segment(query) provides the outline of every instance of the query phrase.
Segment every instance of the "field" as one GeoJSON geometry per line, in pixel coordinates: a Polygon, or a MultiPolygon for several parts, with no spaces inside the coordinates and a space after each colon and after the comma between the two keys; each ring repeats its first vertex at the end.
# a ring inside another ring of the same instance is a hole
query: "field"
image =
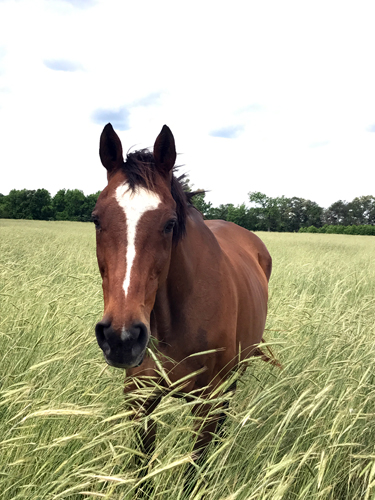
{"type": "MultiPolygon", "coordinates": [[[[122,392],[124,372],[106,366],[94,337],[94,325],[101,318],[102,308],[101,284],[95,257],[94,228],[88,223],[19,221],[1,220],[0,225],[0,420],[0,490],[2,500],[93,499],[129,500],[140,497],[140,486],[154,485],[152,499],[183,499],[184,472],[189,461],[193,438],[189,406],[183,401],[166,397],[154,413],[159,429],[156,449],[143,479],[138,479],[134,455],[139,453],[136,440],[138,427],[147,424],[145,420],[135,423],[127,417],[122,392]]],[[[273,256],[274,268],[270,284],[270,301],[266,337],[283,365],[282,371],[259,360],[252,361],[230,404],[224,437],[217,440],[200,472],[197,486],[190,498],[219,500],[338,499],[375,499],[375,237],[343,235],[260,233],[273,256]]]]}

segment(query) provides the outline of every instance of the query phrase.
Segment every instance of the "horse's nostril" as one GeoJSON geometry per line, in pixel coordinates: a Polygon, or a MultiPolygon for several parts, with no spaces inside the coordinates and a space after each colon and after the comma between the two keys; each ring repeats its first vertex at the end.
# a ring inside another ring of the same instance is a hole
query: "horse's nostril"
{"type": "Polygon", "coordinates": [[[147,328],[145,324],[141,322],[133,325],[132,325],[128,331],[132,340],[141,342],[144,341],[147,336],[147,328]]]}
{"type": "Polygon", "coordinates": [[[95,332],[97,340],[98,343],[101,349],[106,350],[109,348],[108,342],[107,341],[107,337],[106,332],[107,334],[110,329],[111,322],[110,324],[110,322],[100,321],[102,322],[98,322],[95,328],[95,332]]]}

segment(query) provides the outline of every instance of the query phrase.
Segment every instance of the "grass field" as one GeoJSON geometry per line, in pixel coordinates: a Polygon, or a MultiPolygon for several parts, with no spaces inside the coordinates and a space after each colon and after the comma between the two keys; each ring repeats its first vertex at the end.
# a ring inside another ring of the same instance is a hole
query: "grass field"
{"type": "MultiPolygon", "coordinates": [[[[270,284],[270,302],[266,336],[284,367],[281,371],[257,359],[251,363],[230,405],[224,438],[211,447],[209,458],[200,471],[198,485],[190,497],[220,500],[281,499],[375,499],[375,238],[363,236],[261,233],[273,257],[274,269],[270,284]]],[[[0,495],[2,500],[93,499],[129,500],[140,497],[134,453],[138,453],[136,443],[136,431],[145,421],[134,423],[127,417],[122,394],[124,372],[106,366],[94,337],[94,326],[102,314],[101,284],[95,257],[94,228],[88,223],[20,221],[2,220],[0,224],[0,360],[0,495]]],[[[190,410],[186,402],[166,397],[154,413],[159,426],[156,450],[148,467],[148,477],[154,485],[153,499],[173,499],[183,498],[184,473],[193,441],[190,410]]]]}

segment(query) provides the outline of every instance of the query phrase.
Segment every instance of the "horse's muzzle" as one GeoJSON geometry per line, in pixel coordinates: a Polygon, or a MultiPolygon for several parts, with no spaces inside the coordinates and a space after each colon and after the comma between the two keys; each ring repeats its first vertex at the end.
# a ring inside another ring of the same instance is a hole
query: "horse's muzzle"
{"type": "Polygon", "coordinates": [[[126,369],[138,366],[142,363],[146,347],[147,347],[149,336],[147,327],[143,322],[133,323],[129,329],[124,328],[120,331],[113,329],[110,322],[104,319],[96,325],[95,330],[97,341],[101,349],[108,364],[115,367],[126,369]]]}

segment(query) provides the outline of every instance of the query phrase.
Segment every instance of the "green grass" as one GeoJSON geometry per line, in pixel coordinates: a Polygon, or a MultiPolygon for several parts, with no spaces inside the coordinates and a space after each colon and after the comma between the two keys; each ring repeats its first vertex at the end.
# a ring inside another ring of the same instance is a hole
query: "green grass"
{"type": "MultiPolygon", "coordinates": [[[[231,402],[224,437],[211,447],[208,459],[200,471],[198,485],[190,497],[220,500],[281,499],[375,499],[375,239],[362,236],[261,233],[272,255],[274,267],[270,285],[270,300],[266,336],[284,367],[281,371],[258,360],[252,361],[231,402]]],[[[0,429],[0,490],[2,500],[26,499],[30,500],[102,498],[117,500],[140,498],[138,472],[135,462],[137,428],[148,424],[146,418],[135,423],[127,417],[122,392],[124,372],[106,366],[95,340],[94,326],[102,314],[102,296],[100,279],[96,264],[94,231],[91,224],[66,222],[6,221],[0,222],[0,429]]],[[[146,472],[154,486],[153,499],[183,499],[184,475],[193,443],[192,418],[187,403],[166,396],[154,414],[159,426],[156,449],[146,472]]]]}

